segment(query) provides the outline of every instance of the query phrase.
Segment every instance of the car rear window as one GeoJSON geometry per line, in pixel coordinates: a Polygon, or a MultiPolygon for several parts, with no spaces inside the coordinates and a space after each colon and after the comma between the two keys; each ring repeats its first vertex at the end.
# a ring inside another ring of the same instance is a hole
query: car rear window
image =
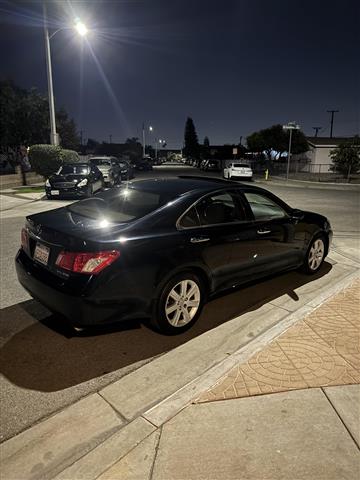
{"type": "Polygon", "coordinates": [[[111,222],[116,222],[127,223],[143,217],[159,208],[169,202],[171,199],[170,195],[166,195],[151,191],[138,190],[133,188],[125,188],[116,189],[115,193],[110,190],[99,194],[94,197],[88,198],[70,205],[67,208],[70,212],[90,218],[95,219],[105,219],[111,222]]]}
{"type": "Polygon", "coordinates": [[[234,167],[239,168],[249,168],[251,167],[247,164],[240,163],[237,163],[233,164],[234,167]]]}
{"type": "Polygon", "coordinates": [[[92,159],[90,160],[91,164],[99,166],[100,165],[109,165],[111,164],[111,160],[109,159],[92,159]]]}

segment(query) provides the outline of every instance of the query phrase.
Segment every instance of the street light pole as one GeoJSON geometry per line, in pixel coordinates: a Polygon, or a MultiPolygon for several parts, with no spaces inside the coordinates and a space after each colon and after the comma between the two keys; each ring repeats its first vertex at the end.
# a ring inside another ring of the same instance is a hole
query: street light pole
{"type": "Polygon", "coordinates": [[[46,60],[47,70],[48,90],[49,100],[50,122],[50,141],[52,145],[59,145],[59,139],[56,130],[55,110],[53,88],[52,73],[51,58],[50,45],[50,41],[47,23],[47,15],[46,4],[44,0],[43,5],[44,27],[45,40],[46,60]]]}
{"type": "Polygon", "coordinates": [[[295,123],[297,122],[288,122],[288,124],[287,125],[283,125],[283,129],[285,130],[289,130],[289,141],[288,154],[287,167],[286,180],[287,182],[289,177],[290,163],[291,154],[292,136],[292,131],[295,130],[299,130],[300,128],[301,127],[295,123]]]}

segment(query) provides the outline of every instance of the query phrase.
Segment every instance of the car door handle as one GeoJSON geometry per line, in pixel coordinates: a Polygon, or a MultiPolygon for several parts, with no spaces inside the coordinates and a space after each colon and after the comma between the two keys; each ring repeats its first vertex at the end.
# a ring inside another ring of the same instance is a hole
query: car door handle
{"type": "Polygon", "coordinates": [[[210,238],[206,237],[192,237],[190,240],[191,243],[201,243],[210,241],[210,238]]]}
{"type": "Polygon", "coordinates": [[[257,230],[257,233],[261,235],[267,234],[272,232],[270,231],[272,230],[267,230],[259,229],[261,230],[257,230]]]}

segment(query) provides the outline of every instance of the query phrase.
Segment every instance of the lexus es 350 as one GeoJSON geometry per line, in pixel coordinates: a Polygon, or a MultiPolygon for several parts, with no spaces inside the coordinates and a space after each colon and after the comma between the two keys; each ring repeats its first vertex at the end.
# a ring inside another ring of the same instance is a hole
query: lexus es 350
{"type": "Polygon", "coordinates": [[[158,330],[170,334],[183,332],[196,321],[206,300],[214,293],[277,272],[300,268],[306,273],[312,274],[318,271],[328,252],[332,236],[329,221],[321,215],[292,208],[270,192],[257,187],[219,179],[180,176],[176,178],[139,180],[117,189],[112,189],[62,208],[29,216],[21,234],[21,247],[16,257],[16,265],[19,281],[32,296],[53,311],[69,319],[76,328],[110,322],[148,317],[158,330]]]}

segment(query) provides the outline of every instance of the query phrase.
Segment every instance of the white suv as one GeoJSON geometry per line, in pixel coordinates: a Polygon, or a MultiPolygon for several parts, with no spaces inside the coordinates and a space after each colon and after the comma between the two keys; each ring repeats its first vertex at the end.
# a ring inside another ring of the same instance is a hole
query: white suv
{"type": "Polygon", "coordinates": [[[230,164],[223,170],[223,177],[227,179],[244,178],[251,180],[253,175],[253,172],[251,168],[248,164],[234,162],[230,164]]]}

